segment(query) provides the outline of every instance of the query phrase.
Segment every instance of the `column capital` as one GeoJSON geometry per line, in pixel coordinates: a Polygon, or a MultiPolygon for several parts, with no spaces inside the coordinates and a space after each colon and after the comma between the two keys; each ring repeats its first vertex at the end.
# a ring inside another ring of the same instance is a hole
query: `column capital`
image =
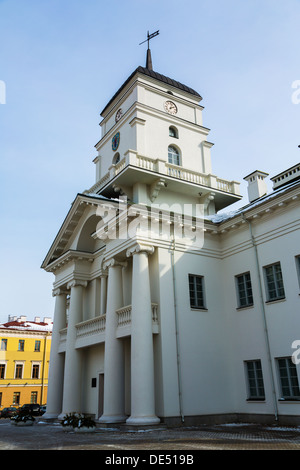
{"type": "Polygon", "coordinates": [[[68,293],[66,289],[64,288],[56,288],[52,290],[52,296],[54,297],[60,295],[67,295],[68,293]]]}
{"type": "Polygon", "coordinates": [[[121,267],[125,267],[127,266],[127,262],[123,262],[119,261],[114,258],[112,258],[110,259],[104,260],[103,264],[103,268],[106,269],[111,267],[115,267],[119,266],[121,267]]]}
{"type": "Polygon", "coordinates": [[[155,249],[155,247],[153,246],[145,245],[140,243],[136,243],[136,244],[129,248],[126,252],[126,256],[129,257],[135,254],[146,253],[147,255],[151,255],[154,253],[155,249]]]}
{"type": "Polygon", "coordinates": [[[70,288],[79,286],[83,287],[87,287],[87,281],[81,280],[77,280],[75,279],[71,281],[67,284],[67,288],[70,289],[70,288]]]}

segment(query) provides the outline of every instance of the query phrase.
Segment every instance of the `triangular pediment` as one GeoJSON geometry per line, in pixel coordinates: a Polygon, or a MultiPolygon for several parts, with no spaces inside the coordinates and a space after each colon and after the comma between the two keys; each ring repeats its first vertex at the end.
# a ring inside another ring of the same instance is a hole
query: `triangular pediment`
{"type": "MultiPolygon", "coordinates": [[[[77,194],[66,217],[63,222],[41,266],[41,268],[46,269],[54,263],[70,250],[74,250],[74,246],[79,235],[88,216],[97,218],[96,211],[100,201],[105,201],[109,202],[111,200],[102,196],[96,195],[77,194]]],[[[82,242],[80,247],[76,248],[83,252],[89,252],[88,246],[87,248],[82,242]]],[[[93,231],[91,226],[90,230],[93,231]]],[[[77,241],[77,247],[78,245],[78,239],[77,241]]]]}

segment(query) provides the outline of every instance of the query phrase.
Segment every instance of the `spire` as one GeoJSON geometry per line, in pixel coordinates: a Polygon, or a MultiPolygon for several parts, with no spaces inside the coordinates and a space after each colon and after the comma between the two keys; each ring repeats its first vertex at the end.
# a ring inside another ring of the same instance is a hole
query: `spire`
{"type": "Polygon", "coordinates": [[[155,32],[151,34],[150,35],[148,30],[147,35],[147,39],[144,41],[140,43],[140,45],[146,42],[146,41],[148,42],[148,46],[146,60],[146,68],[149,70],[153,70],[152,63],[151,51],[149,46],[150,40],[159,34],[159,30],[155,32]]]}
{"type": "Polygon", "coordinates": [[[147,51],[146,64],[146,68],[149,70],[153,70],[152,63],[151,51],[148,47],[147,51]]]}

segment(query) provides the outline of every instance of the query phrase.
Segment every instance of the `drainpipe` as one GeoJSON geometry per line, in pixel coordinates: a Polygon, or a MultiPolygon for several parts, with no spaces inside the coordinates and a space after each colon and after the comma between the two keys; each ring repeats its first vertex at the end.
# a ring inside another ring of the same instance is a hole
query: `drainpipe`
{"type": "Polygon", "coordinates": [[[175,247],[175,237],[173,234],[173,238],[171,246],[171,264],[172,268],[173,290],[173,297],[175,317],[175,325],[176,343],[177,365],[178,385],[179,405],[179,409],[182,423],[184,423],[184,417],[182,401],[182,387],[181,372],[180,349],[178,325],[177,300],[176,302],[176,288],[175,265],[174,257],[175,247]]]}
{"type": "Polygon", "coordinates": [[[49,334],[47,331],[46,334],[44,338],[44,347],[43,356],[42,373],[42,382],[41,393],[41,397],[40,404],[43,405],[44,386],[45,378],[45,370],[46,352],[47,342],[47,338],[49,334]]]}
{"type": "Polygon", "coordinates": [[[262,281],[260,273],[259,260],[257,246],[253,234],[251,222],[245,217],[242,212],[242,219],[248,223],[249,227],[250,236],[253,248],[254,248],[256,267],[259,284],[259,290],[261,306],[263,321],[265,338],[266,342],[268,361],[271,375],[272,393],[273,397],[274,407],[275,420],[278,421],[278,409],[276,397],[275,384],[274,373],[273,373],[271,352],[267,322],[266,315],[264,300],[263,295],[262,281]]]}

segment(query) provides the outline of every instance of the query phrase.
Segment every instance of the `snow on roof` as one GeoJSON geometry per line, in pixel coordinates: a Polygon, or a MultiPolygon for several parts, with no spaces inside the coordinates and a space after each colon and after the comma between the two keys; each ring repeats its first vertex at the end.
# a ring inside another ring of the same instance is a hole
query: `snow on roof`
{"type": "Polygon", "coordinates": [[[9,321],[5,323],[0,324],[0,329],[5,329],[18,330],[27,331],[31,330],[40,331],[47,331],[51,332],[52,331],[53,323],[38,322],[24,321],[19,321],[15,320],[13,321],[9,321]]]}
{"type": "Polygon", "coordinates": [[[275,190],[273,192],[261,197],[245,206],[234,211],[227,212],[215,214],[214,215],[206,216],[205,219],[217,224],[217,223],[221,223],[240,214],[244,213],[249,210],[265,202],[290,189],[299,185],[299,180],[290,183],[275,190]]]}

